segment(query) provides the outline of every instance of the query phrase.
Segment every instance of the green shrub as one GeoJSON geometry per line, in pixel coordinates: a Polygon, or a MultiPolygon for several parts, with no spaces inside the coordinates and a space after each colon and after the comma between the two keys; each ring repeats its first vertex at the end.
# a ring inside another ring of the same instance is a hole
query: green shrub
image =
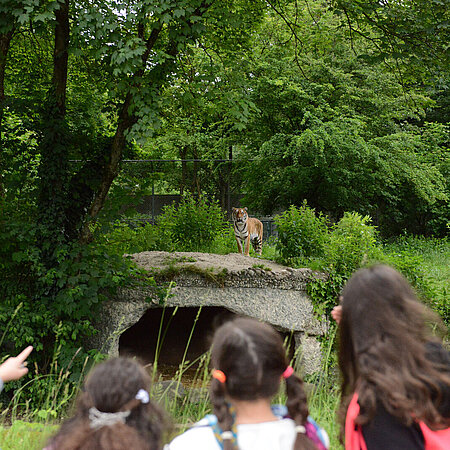
{"type": "Polygon", "coordinates": [[[315,314],[320,317],[325,314],[330,319],[332,309],[336,306],[339,295],[347,279],[346,277],[333,271],[328,273],[328,277],[324,280],[320,279],[315,280],[307,284],[306,288],[313,305],[315,314]]]}
{"type": "Polygon", "coordinates": [[[376,243],[376,228],[370,224],[370,217],[361,215],[355,212],[346,212],[342,218],[334,227],[325,246],[325,265],[330,270],[344,277],[348,278],[352,272],[363,266],[370,259],[376,258],[380,251],[376,243]]]}
{"type": "Polygon", "coordinates": [[[417,254],[407,250],[399,250],[397,251],[384,253],[380,258],[380,262],[387,264],[393,267],[403,274],[406,279],[418,290],[423,292],[428,291],[428,284],[425,278],[425,274],[422,268],[423,264],[423,258],[417,254]]]}
{"type": "Polygon", "coordinates": [[[109,232],[104,234],[101,238],[108,246],[110,251],[120,255],[137,253],[147,251],[158,250],[157,245],[158,236],[156,226],[147,223],[144,225],[139,225],[134,227],[123,221],[116,221],[113,228],[109,232]]]}
{"type": "Polygon", "coordinates": [[[222,234],[224,230],[229,229],[229,225],[225,220],[223,212],[217,202],[209,201],[204,197],[194,198],[190,195],[183,198],[179,205],[172,205],[165,207],[164,212],[158,217],[157,224],[157,245],[160,250],[171,251],[203,251],[210,248],[215,239],[222,234]]]}
{"type": "Polygon", "coordinates": [[[237,252],[237,246],[234,231],[231,225],[229,225],[223,229],[222,232],[218,233],[213,241],[209,246],[206,246],[201,250],[209,253],[226,254],[234,252],[237,252]]]}
{"type": "Polygon", "coordinates": [[[327,233],[326,218],[321,213],[316,214],[315,210],[307,206],[306,200],[301,207],[292,206],[282,214],[275,216],[274,220],[276,224],[278,233],[278,238],[276,246],[280,254],[282,262],[287,263],[292,263],[302,258],[307,257],[319,256],[323,254],[324,246],[327,239],[327,233]]]}
{"type": "MultiPolygon", "coordinates": [[[[119,286],[129,285],[139,281],[154,283],[144,272],[136,267],[129,258],[124,258],[122,254],[115,253],[113,246],[95,241],[87,245],[61,243],[52,256],[55,263],[51,266],[46,265],[42,250],[37,244],[38,225],[31,224],[12,216],[6,221],[0,221],[0,322],[2,348],[0,358],[10,354],[16,354],[29,344],[33,345],[35,350],[30,356],[30,367],[34,367],[35,362],[40,369],[42,376],[39,382],[35,384],[38,395],[31,395],[29,401],[34,408],[33,403],[54,390],[53,379],[48,372],[54,358],[56,345],[60,346],[55,363],[59,371],[71,365],[71,373],[75,378],[81,373],[87,353],[83,349],[84,339],[94,333],[92,323],[102,301],[113,294],[119,286]]],[[[21,386],[24,380],[6,384],[5,395],[21,386]]]]}

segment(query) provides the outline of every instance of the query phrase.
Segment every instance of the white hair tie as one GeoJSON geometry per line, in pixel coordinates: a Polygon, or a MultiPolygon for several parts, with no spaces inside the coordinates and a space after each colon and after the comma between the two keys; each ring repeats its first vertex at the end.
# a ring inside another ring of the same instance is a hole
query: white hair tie
{"type": "Polygon", "coordinates": [[[135,397],[136,399],[141,401],[141,403],[145,404],[149,403],[150,399],[149,394],[146,390],[142,389],[140,389],[136,395],[135,397]]]}
{"type": "Polygon", "coordinates": [[[113,413],[101,412],[95,407],[91,407],[89,410],[90,428],[94,429],[98,429],[104,426],[109,426],[113,425],[117,423],[125,423],[125,419],[130,415],[130,411],[121,411],[113,413]]]}
{"type": "MultiPolygon", "coordinates": [[[[113,425],[117,423],[121,423],[125,424],[125,419],[130,415],[131,411],[120,411],[113,413],[101,412],[95,407],[91,407],[89,410],[90,428],[98,429],[104,426],[109,426],[113,425]]],[[[141,389],[136,393],[135,399],[139,400],[141,403],[145,404],[149,403],[150,399],[149,394],[145,389],[141,389]]]]}
{"type": "Polygon", "coordinates": [[[301,425],[297,425],[295,428],[296,433],[306,434],[306,430],[305,426],[301,425]]]}

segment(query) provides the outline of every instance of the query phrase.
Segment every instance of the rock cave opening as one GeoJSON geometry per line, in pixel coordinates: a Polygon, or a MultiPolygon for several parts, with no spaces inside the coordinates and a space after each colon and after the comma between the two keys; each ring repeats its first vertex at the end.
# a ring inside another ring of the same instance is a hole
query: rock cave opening
{"type": "MultiPolygon", "coordinates": [[[[158,373],[162,379],[169,379],[174,377],[184,357],[185,361],[194,362],[190,368],[183,375],[183,379],[195,376],[195,372],[198,366],[195,361],[209,349],[214,332],[221,324],[238,316],[223,307],[168,307],[164,308],[149,308],[137,323],[125,331],[119,338],[119,355],[137,357],[141,363],[149,367],[154,363],[158,342],[158,335],[165,336],[159,340],[158,373]],[[189,347],[185,349],[189,341],[189,347]]],[[[286,342],[293,342],[288,333],[281,333],[286,342]]],[[[290,345],[290,354],[293,355],[293,345],[290,345]]]]}
{"type": "MultiPolygon", "coordinates": [[[[167,307],[165,308],[149,308],[137,323],[125,331],[119,338],[119,355],[124,356],[131,356],[136,357],[145,365],[150,365],[154,362],[158,344],[158,334],[160,337],[158,364],[158,371],[163,378],[173,377],[181,362],[186,351],[185,361],[193,362],[208,350],[215,329],[225,321],[232,319],[237,315],[222,307],[167,307]]],[[[196,368],[195,362],[192,368],[196,368]]]]}

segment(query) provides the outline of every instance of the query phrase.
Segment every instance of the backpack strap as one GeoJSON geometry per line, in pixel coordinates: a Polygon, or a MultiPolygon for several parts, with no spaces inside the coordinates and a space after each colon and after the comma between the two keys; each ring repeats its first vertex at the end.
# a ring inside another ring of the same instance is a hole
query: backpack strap
{"type": "Polygon", "coordinates": [[[367,450],[366,444],[364,440],[361,427],[354,422],[358,416],[360,411],[360,407],[358,403],[358,394],[355,392],[350,403],[347,410],[345,425],[345,450],[367,450]]]}
{"type": "Polygon", "coordinates": [[[421,430],[424,437],[425,446],[425,450],[448,450],[450,447],[450,428],[435,431],[430,429],[425,423],[419,421],[419,425],[421,430]]]}
{"type": "MultiPolygon", "coordinates": [[[[327,450],[329,447],[329,439],[328,435],[325,430],[318,425],[309,415],[305,424],[305,434],[310,440],[314,442],[318,450],[327,450]]],[[[277,404],[278,405],[272,405],[271,408],[274,415],[280,418],[292,418],[288,415],[288,411],[286,406],[277,404]]]]}

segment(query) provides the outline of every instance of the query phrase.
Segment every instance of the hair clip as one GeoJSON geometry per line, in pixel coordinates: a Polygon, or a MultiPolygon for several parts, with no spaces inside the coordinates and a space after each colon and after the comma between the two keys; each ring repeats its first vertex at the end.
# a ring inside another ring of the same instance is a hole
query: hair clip
{"type": "Polygon", "coordinates": [[[305,426],[301,425],[297,425],[295,428],[295,431],[298,433],[304,434],[306,433],[306,429],[305,426]]]}
{"type": "Polygon", "coordinates": [[[226,381],[226,376],[223,371],[214,369],[212,372],[212,377],[216,379],[221,383],[225,383],[226,381]]]}
{"type": "Polygon", "coordinates": [[[141,401],[141,403],[145,404],[149,403],[150,399],[149,394],[146,390],[142,389],[140,389],[137,393],[135,397],[136,399],[141,401]]]}
{"type": "Polygon", "coordinates": [[[285,370],[282,375],[282,377],[286,379],[290,377],[294,372],[294,369],[290,366],[288,366],[285,370]]]}

